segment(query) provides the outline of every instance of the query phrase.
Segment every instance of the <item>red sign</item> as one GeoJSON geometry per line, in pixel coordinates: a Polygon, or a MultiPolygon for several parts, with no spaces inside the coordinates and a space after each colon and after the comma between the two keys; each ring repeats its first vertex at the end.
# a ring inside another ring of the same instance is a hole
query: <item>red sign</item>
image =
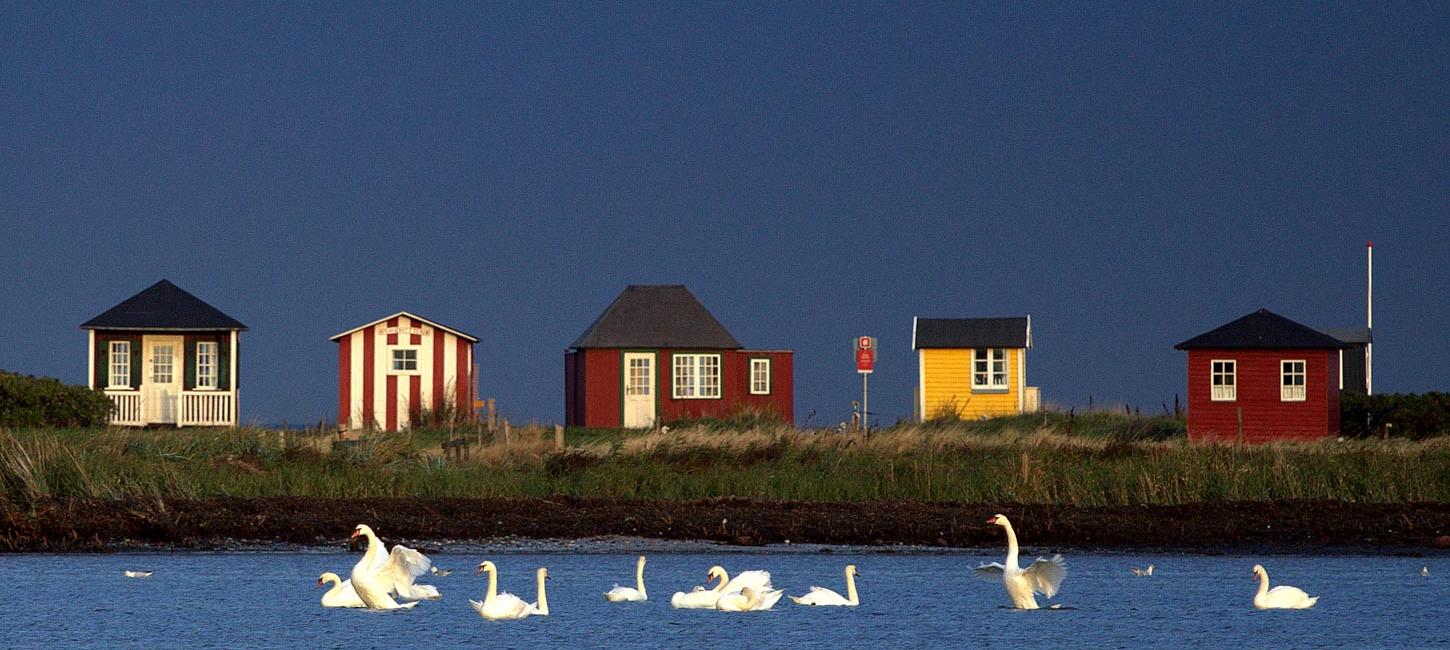
{"type": "Polygon", "coordinates": [[[873,372],[877,353],[876,344],[876,338],[868,336],[860,336],[855,341],[855,357],[858,373],[865,374],[869,374],[873,372]]]}

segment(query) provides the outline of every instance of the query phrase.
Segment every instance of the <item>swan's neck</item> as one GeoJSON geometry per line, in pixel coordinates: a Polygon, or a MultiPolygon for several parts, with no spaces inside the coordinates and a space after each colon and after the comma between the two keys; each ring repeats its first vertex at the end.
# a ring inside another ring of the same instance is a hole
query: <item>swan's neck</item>
{"type": "Polygon", "coordinates": [[[859,605],[859,600],[853,574],[848,571],[846,575],[847,589],[847,596],[848,602],[852,605],[859,605]]]}
{"type": "Polygon", "coordinates": [[[537,577],[537,597],[536,610],[538,614],[547,616],[549,614],[546,591],[546,575],[540,571],[537,577]]]}
{"type": "Polygon", "coordinates": [[[647,597],[646,589],[643,575],[645,566],[643,562],[637,564],[637,589],[641,595],[647,597]]]}
{"type": "Polygon", "coordinates": [[[1259,575],[1259,588],[1258,586],[1257,596],[1265,596],[1269,589],[1269,578],[1266,571],[1261,571],[1259,575]]]}
{"type": "Polygon", "coordinates": [[[488,570],[488,586],[484,601],[484,606],[487,607],[495,601],[497,591],[497,579],[496,572],[492,570],[488,570]]]}
{"type": "Polygon", "coordinates": [[[372,531],[365,534],[367,541],[367,547],[363,559],[365,566],[372,567],[379,565],[383,559],[383,543],[372,531]]]}
{"type": "Polygon", "coordinates": [[[730,580],[728,573],[723,570],[719,573],[717,586],[712,590],[719,592],[724,592],[726,586],[730,580]]]}
{"type": "Polygon", "coordinates": [[[323,579],[324,584],[330,584],[331,586],[327,593],[331,594],[340,590],[342,586],[342,582],[340,578],[341,577],[331,576],[323,579]]]}
{"type": "Polygon", "coordinates": [[[1004,522],[1003,527],[1005,530],[1008,542],[1008,550],[1005,563],[1008,568],[1015,569],[1020,569],[1019,562],[1019,548],[1017,539],[1013,528],[1009,522],[1004,522]]]}

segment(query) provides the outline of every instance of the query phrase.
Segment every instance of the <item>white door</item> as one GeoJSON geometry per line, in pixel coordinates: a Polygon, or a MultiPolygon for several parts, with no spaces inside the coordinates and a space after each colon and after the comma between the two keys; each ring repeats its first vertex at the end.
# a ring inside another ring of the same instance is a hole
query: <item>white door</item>
{"type": "Polygon", "coordinates": [[[641,428],[653,426],[655,419],[655,353],[632,353],[626,352],[624,356],[624,405],[623,426],[627,428],[641,428]]]}
{"type": "Polygon", "coordinates": [[[145,362],[143,381],[143,397],[149,423],[177,423],[182,384],[183,358],[183,341],[181,337],[167,337],[145,336],[143,354],[145,362]]]}

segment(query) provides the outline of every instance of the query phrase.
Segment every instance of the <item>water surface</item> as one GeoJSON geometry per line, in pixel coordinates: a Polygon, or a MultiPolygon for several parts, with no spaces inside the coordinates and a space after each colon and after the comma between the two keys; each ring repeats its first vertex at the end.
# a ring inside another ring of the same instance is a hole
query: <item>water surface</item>
{"type": "Polygon", "coordinates": [[[1166,647],[1423,648],[1449,644],[1450,563],[1414,558],[1362,556],[1232,556],[1067,554],[1069,575],[1055,601],[1064,609],[1031,611],[1008,610],[1002,586],[971,578],[971,566],[1000,558],[977,552],[902,554],[872,552],[790,553],[765,550],[758,552],[651,553],[646,578],[651,597],[647,603],[607,604],[600,594],[617,582],[632,585],[635,553],[433,553],[436,565],[456,570],[451,576],[422,579],[440,588],[445,599],[397,613],[321,608],[315,579],[324,570],[347,576],[358,555],[339,552],[0,556],[0,570],[14,588],[0,632],[2,647],[174,647],[223,648],[305,647],[564,647],[619,648],[718,646],[743,648],[798,647],[1162,648],[1166,647]],[[671,609],[670,594],[703,583],[708,566],[719,563],[732,571],[765,568],[788,594],[800,594],[816,583],[844,593],[843,566],[858,564],[859,608],[804,608],[783,599],[774,611],[742,614],[671,609]],[[487,583],[471,571],[485,557],[500,566],[502,588],[534,601],[534,569],[549,566],[551,617],[502,622],[483,621],[467,603],[481,597],[487,583]],[[1259,612],[1250,607],[1255,586],[1249,570],[1262,562],[1276,583],[1292,584],[1322,598],[1313,610],[1259,612]],[[1127,569],[1152,563],[1158,568],[1152,578],[1135,578],[1127,569]],[[156,575],[144,580],[123,578],[124,569],[151,569],[156,575]],[[1430,564],[1431,577],[1417,575],[1422,564],[1430,564]]]}

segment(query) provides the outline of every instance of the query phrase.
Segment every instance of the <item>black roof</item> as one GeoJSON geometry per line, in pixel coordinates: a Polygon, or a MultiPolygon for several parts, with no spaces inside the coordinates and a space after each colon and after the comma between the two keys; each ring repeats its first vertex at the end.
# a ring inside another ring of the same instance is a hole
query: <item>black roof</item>
{"type": "Polygon", "coordinates": [[[1344,341],[1264,309],[1260,309],[1220,327],[1175,345],[1178,350],[1203,349],[1340,349],[1347,347],[1344,341]]]}
{"type": "Polygon", "coordinates": [[[913,342],[914,349],[933,348],[1030,348],[1030,317],[1003,317],[999,318],[962,318],[954,319],[932,318],[915,318],[913,342]]]}
{"type": "Polygon", "coordinates": [[[743,347],[684,285],[629,285],[607,308],[569,347],[574,349],[593,348],[681,348],[738,349],[743,347]]]}
{"type": "Polygon", "coordinates": [[[147,329],[188,331],[247,330],[245,325],[168,281],[164,279],[83,324],[81,329],[123,329],[128,330],[147,329]]]}

